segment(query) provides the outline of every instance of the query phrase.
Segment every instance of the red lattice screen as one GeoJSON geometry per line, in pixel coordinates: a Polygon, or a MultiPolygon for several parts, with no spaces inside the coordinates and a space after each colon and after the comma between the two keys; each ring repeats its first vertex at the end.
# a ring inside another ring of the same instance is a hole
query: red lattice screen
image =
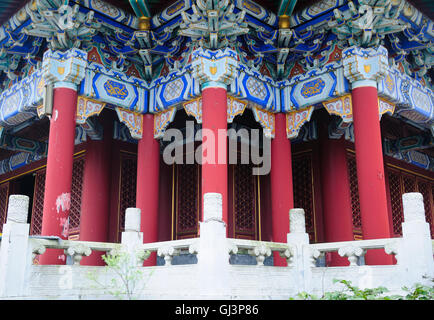
{"type": "Polygon", "coordinates": [[[233,210],[235,238],[241,238],[245,239],[258,240],[257,233],[257,177],[252,175],[252,165],[243,164],[233,165],[233,210]]]}
{"type": "MultiPolygon", "coordinates": [[[[69,216],[69,238],[73,239],[78,238],[80,224],[81,202],[84,162],[84,155],[74,159],[73,166],[71,194],[71,206],[69,216]]],[[[44,169],[35,173],[35,181],[34,190],[32,211],[30,231],[30,235],[40,235],[42,230],[42,222],[44,201],[45,183],[46,171],[44,169]]]]}
{"type": "Polygon", "coordinates": [[[433,194],[431,194],[431,191],[432,187],[429,181],[419,178],[418,181],[417,185],[418,191],[419,192],[423,195],[425,212],[426,220],[430,225],[432,239],[434,236],[433,213],[432,211],[433,207],[433,194]]]}
{"type": "Polygon", "coordinates": [[[45,181],[46,173],[45,169],[44,169],[37,172],[36,171],[35,178],[34,193],[33,200],[32,215],[31,219],[30,234],[33,235],[40,235],[42,230],[42,225],[43,207],[44,203],[45,181]]]}
{"type": "Polygon", "coordinates": [[[197,237],[198,233],[198,223],[200,215],[200,173],[201,167],[197,164],[181,164],[175,166],[175,176],[176,174],[175,183],[176,187],[175,198],[175,204],[176,230],[175,239],[190,238],[197,237]]]}
{"type": "Polygon", "coordinates": [[[306,230],[309,234],[310,240],[314,241],[315,237],[314,214],[314,199],[313,178],[312,157],[312,153],[302,153],[304,154],[295,155],[292,162],[293,178],[294,206],[297,208],[303,208],[305,212],[306,230]]]}
{"type": "Polygon", "coordinates": [[[85,157],[81,155],[81,157],[74,159],[73,166],[73,170],[71,192],[71,208],[69,214],[69,238],[77,239],[80,231],[81,202],[82,188],[85,157]]]}
{"type": "Polygon", "coordinates": [[[355,239],[362,239],[362,227],[360,211],[360,206],[358,188],[357,169],[356,164],[356,160],[354,155],[350,153],[347,153],[348,172],[350,187],[350,191],[352,214],[353,230],[355,239]]]}
{"type": "Polygon", "coordinates": [[[402,236],[402,229],[401,225],[404,220],[403,215],[402,198],[402,194],[410,192],[420,192],[423,196],[426,221],[430,224],[431,236],[434,237],[433,210],[434,202],[433,197],[434,181],[422,177],[418,175],[403,171],[396,168],[393,169],[388,166],[387,171],[389,179],[390,201],[391,202],[393,230],[395,236],[402,236]]]}
{"type": "Polygon", "coordinates": [[[402,174],[401,179],[402,179],[402,183],[403,193],[415,192],[416,190],[416,177],[411,175],[406,174],[402,174]]]}
{"type": "Polygon", "coordinates": [[[394,235],[398,236],[402,234],[402,230],[401,225],[403,221],[402,200],[401,198],[402,194],[401,181],[401,177],[399,171],[391,170],[389,169],[387,173],[388,174],[389,186],[390,200],[392,212],[392,227],[394,235]]]}
{"type": "Polygon", "coordinates": [[[125,212],[127,208],[134,207],[136,206],[136,192],[137,170],[137,156],[133,154],[121,153],[120,170],[120,179],[119,212],[119,233],[124,231],[125,216],[125,212]]]}
{"type": "Polygon", "coordinates": [[[2,232],[3,225],[6,221],[7,213],[8,202],[9,192],[9,182],[7,182],[0,185],[0,232],[2,232]]]}

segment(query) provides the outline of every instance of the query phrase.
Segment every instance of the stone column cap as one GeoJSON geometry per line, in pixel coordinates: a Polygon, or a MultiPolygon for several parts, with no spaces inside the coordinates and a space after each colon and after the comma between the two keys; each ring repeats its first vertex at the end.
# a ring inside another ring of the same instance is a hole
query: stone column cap
{"type": "Polygon", "coordinates": [[[127,208],[125,214],[125,232],[140,232],[141,222],[141,209],[139,208],[127,208]]]}
{"type": "Polygon", "coordinates": [[[203,218],[204,222],[210,221],[211,220],[218,221],[222,221],[223,211],[223,203],[222,194],[218,193],[205,193],[203,197],[203,201],[204,205],[203,206],[203,218]]]}
{"type": "Polygon", "coordinates": [[[304,209],[300,208],[294,208],[289,210],[290,228],[290,233],[305,233],[306,231],[305,217],[305,213],[304,209]]]}
{"type": "Polygon", "coordinates": [[[13,222],[18,223],[23,223],[23,224],[27,223],[28,212],[29,204],[29,197],[25,195],[10,195],[8,204],[7,219],[7,223],[13,222]]]}
{"type": "Polygon", "coordinates": [[[404,222],[421,221],[426,222],[425,213],[424,203],[422,194],[418,192],[413,192],[409,193],[404,193],[402,196],[403,210],[404,218],[404,222]]]}

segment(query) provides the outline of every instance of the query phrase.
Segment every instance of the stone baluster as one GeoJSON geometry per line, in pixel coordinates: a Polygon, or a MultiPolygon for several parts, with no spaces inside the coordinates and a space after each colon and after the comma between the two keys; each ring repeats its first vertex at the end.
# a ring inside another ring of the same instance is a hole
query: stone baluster
{"type": "Polygon", "coordinates": [[[317,263],[318,259],[324,255],[324,253],[316,249],[312,249],[309,256],[309,264],[312,268],[317,266],[317,263]]]}
{"type": "Polygon", "coordinates": [[[80,262],[84,255],[85,256],[89,256],[92,252],[91,248],[85,245],[81,244],[75,244],[77,245],[73,245],[68,248],[64,250],[65,254],[72,257],[73,263],[73,265],[80,265],[80,262]]]}
{"type": "Polygon", "coordinates": [[[269,247],[263,244],[258,244],[260,245],[256,246],[252,249],[248,250],[249,255],[255,256],[256,257],[257,265],[259,266],[263,266],[265,258],[270,256],[271,255],[271,251],[269,247]]]}
{"type": "Polygon", "coordinates": [[[189,246],[189,253],[192,254],[198,254],[199,250],[198,244],[196,240],[195,242],[190,245],[189,246]]]}
{"type": "Polygon", "coordinates": [[[384,248],[385,252],[390,255],[393,255],[397,261],[397,263],[398,265],[400,261],[399,250],[399,246],[397,241],[392,241],[394,242],[387,243],[384,248]]]}
{"type": "Polygon", "coordinates": [[[172,246],[166,246],[158,248],[157,253],[158,256],[163,257],[165,261],[165,265],[168,266],[172,265],[172,261],[173,257],[179,255],[180,253],[179,249],[177,249],[172,246]]]}
{"type": "Polygon", "coordinates": [[[234,254],[235,256],[238,252],[238,246],[231,242],[229,242],[228,245],[228,250],[229,254],[234,254]]]}
{"type": "Polygon", "coordinates": [[[360,247],[354,246],[349,245],[351,246],[348,246],[342,247],[338,249],[338,254],[342,257],[347,257],[350,263],[350,266],[357,266],[359,257],[363,256],[367,252],[360,247]]]}
{"type": "Polygon", "coordinates": [[[288,268],[289,267],[293,267],[294,265],[295,248],[291,246],[289,246],[288,249],[285,250],[280,252],[279,253],[280,256],[286,259],[288,268]]]}
{"type": "Polygon", "coordinates": [[[38,255],[42,255],[41,254],[45,253],[46,249],[47,248],[43,245],[37,245],[32,248],[32,262],[38,255]]]}

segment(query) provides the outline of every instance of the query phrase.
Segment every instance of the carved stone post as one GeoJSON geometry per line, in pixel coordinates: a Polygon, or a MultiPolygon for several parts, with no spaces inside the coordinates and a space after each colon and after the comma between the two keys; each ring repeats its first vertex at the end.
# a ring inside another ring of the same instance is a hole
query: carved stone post
{"type": "Polygon", "coordinates": [[[204,196],[204,217],[202,222],[200,222],[200,238],[198,258],[199,277],[198,278],[201,295],[201,298],[206,298],[213,299],[221,297],[225,294],[229,287],[229,250],[226,235],[226,225],[222,218],[222,195],[217,193],[206,193],[204,196]]]}
{"type": "Polygon", "coordinates": [[[26,273],[31,262],[31,249],[29,252],[29,225],[27,221],[29,201],[29,197],[22,195],[11,195],[9,199],[7,218],[6,224],[3,225],[3,231],[0,252],[0,296],[5,297],[22,296],[25,290],[26,273]]]}
{"type": "Polygon", "coordinates": [[[305,221],[305,214],[304,209],[298,208],[294,208],[289,211],[290,227],[290,232],[287,236],[287,243],[292,248],[293,256],[291,260],[291,266],[295,269],[293,269],[296,274],[295,278],[297,282],[296,286],[302,291],[309,292],[310,287],[312,259],[318,258],[318,255],[311,251],[309,247],[309,237],[306,232],[305,221]]]}
{"type": "Polygon", "coordinates": [[[399,252],[399,265],[403,266],[404,277],[408,284],[412,285],[416,282],[420,282],[424,276],[434,277],[434,267],[432,243],[430,232],[429,225],[425,220],[425,213],[422,193],[407,193],[402,196],[403,201],[404,221],[402,224],[402,229],[403,235],[399,252]]]}
{"type": "Polygon", "coordinates": [[[143,252],[140,251],[140,247],[143,243],[143,234],[140,230],[141,220],[141,210],[138,208],[127,208],[125,215],[125,230],[126,231],[122,232],[121,239],[122,249],[126,251],[131,257],[131,264],[137,266],[143,265],[143,261],[150,255],[145,256],[143,252]]]}

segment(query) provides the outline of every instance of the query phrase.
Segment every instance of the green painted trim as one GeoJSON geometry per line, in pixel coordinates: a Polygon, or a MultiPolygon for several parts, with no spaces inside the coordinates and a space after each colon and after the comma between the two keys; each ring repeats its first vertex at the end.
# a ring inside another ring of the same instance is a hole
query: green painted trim
{"type": "Polygon", "coordinates": [[[135,13],[137,17],[151,17],[151,13],[150,12],[149,7],[146,0],[129,0],[129,2],[135,13]]]}
{"type": "Polygon", "coordinates": [[[278,11],[278,16],[287,15],[287,16],[291,16],[295,7],[297,0],[281,0],[278,11]]]}

